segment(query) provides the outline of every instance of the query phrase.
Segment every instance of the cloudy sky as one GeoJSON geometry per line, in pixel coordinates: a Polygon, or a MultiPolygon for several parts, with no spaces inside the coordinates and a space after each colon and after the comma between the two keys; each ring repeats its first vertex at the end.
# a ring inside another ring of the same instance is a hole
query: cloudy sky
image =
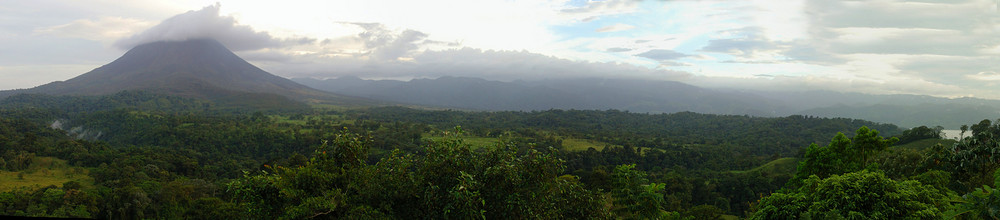
{"type": "Polygon", "coordinates": [[[247,60],[276,75],[287,77],[335,78],[341,76],[381,79],[435,78],[441,76],[470,76],[502,81],[588,77],[601,77],[680,81],[705,87],[794,91],[808,89],[819,89],[886,94],[921,94],[948,97],[968,96],[1000,99],[1000,11],[995,0],[876,0],[854,1],[818,0],[648,0],[574,0],[338,1],[236,1],[0,0],[0,89],[28,88],[54,81],[69,79],[114,60],[134,45],[155,41],[213,37],[247,60]]]}

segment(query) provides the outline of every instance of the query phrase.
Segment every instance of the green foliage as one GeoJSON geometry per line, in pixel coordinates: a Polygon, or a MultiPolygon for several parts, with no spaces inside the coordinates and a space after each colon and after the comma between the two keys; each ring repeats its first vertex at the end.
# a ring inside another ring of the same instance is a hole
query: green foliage
{"type": "MultiPolygon", "coordinates": [[[[27,205],[6,206],[9,215],[82,216],[103,218],[292,219],[311,218],[404,219],[439,219],[472,218],[506,219],[709,218],[742,213],[755,201],[781,187],[792,175],[779,164],[794,164],[805,143],[816,143],[833,133],[871,124],[890,133],[899,132],[894,126],[849,119],[828,119],[799,116],[772,118],[707,115],[687,112],[672,114],[639,114],[617,111],[471,112],[443,111],[435,112],[385,108],[368,110],[295,112],[289,114],[269,112],[239,113],[198,110],[212,106],[186,106],[185,101],[125,92],[120,97],[33,101],[23,97],[16,101],[22,107],[0,108],[0,164],[17,166],[20,156],[57,157],[91,170],[77,174],[93,176],[94,184],[81,180],[83,188],[67,182],[60,190],[67,195],[86,191],[89,197],[55,205],[51,199],[16,200],[27,205]],[[566,140],[585,141],[593,146],[568,151],[562,148],[566,140]],[[635,164],[626,171],[616,169],[621,164],[635,164]],[[460,130],[439,130],[461,124],[460,130]],[[611,216],[613,207],[622,216],[611,216]],[[466,131],[476,138],[462,137],[466,131]]],[[[859,170],[867,162],[903,170],[910,166],[911,154],[896,158],[879,156],[877,147],[867,151],[868,159],[855,161],[859,170]]],[[[942,173],[929,173],[918,180],[947,180],[942,173]]],[[[942,160],[940,169],[948,172],[952,159],[942,160]]],[[[864,150],[857,150],[855,155],[866,155],[864,150]]],[[[59,193],[52,189],[49,198],[59,193]]],[[[47,191],[38,191],[38,199],[47,191]]],[[[963,179],[956,173],[952,179],[963,179]]]]}
{"type": "Polygon", "coordinates": [[[958,142],[957,140],[953,139],[922,139],[924,140],[919,140],[903,144],[901,142],[897,142],[893,148],[909,149],[916,150],[924,150],[932,147],[939,144],[946,146],[951,146],[958,142]]]}
{"type": "MultiPolygon", "coordinates": [[[[962,196],[961,201],[954,206],[956,207],[947,214],[951,217],[966,219],[996,219],[1000,218],[1000,190],[994,188],[983,184],[982,188],[977,188],[967,194],[962,196]]],[[[994,185],[1000,184],[1000,178],[994,179],[994,185]]],[[[999,177],[1000,175],[995,175],[999,177]]]]}
{"type": "Polygon", "coordinates": [[[898,138],[894,137],[887,139],[882,138],[877,130],[870,129],[864,125],[856,131],[855,135],[852,139],[852,146],[856,151],[860,151],[861,161],[865,168],[870,160],[867,160],[875,154],[886,149],[891,146],[899,140],[898,138]]]}
{"type": "Polygon", "coordinates": [[[954,210],[946,214],[950,216],[958,218],[979,219],[996,219],[1000,218],[1000,191],[988,186],[983,186],[982,188],[978,188],[967,194],[962,197],[962,203],[957,204],[954,210]]]}
{"type": "Polygon", "coordinates": [[[52,185],[58,186],[65,183],[75,185],[75,189],[92,188],[93,184],[93,179],[88,175],[87,170],[81,167],[72,166],[68,165],[66,161],[50,157],[34,157],[30,166],[26,169],[14,172],[6,172],[0,171],[0,188],[0,192],[7,191],[18,188],[23,187],[35,188],[52,185]]]}
{"type": "Polygon", "coordinates": [[[701,205],[690,208],[685,214],[686,216],[690,216],[696,219],[722,219],[723,210],[722,210],[717,207],[710,205],[701,205]]]}
{"type": "Polygon", "coordinates": [[[457,136],[462,130],[457,129],[452,139],[427,146],[424,155],[403,154],[397,151],[373,165],[365,163],[361,160],[369,147],[365,138],[345,132],[316,151],[304,167],[274,167],[264,173],[244,176],[227,184],[227,192],[253,216],[283,219],[294,219],[315,217],[334,218],[367,218],[372,217],[454,219],[506,218],[511,219],[537,218],[550,219],[604,218],[608,217],[598,194],[588,191],[578,184],[557,177],[562,171],[561,161],[553,155],[533,150],[521,153],[517,151],[514,144],[507,144],[475,152],[457,136]]]}
{"type": "Polygon", "coordinates": [[[825,178],[834,175],[858,171],[867,168],[868,159],[876,153],[884,150],[898,140],[897,138],[884,139],[878,136],[879,132],[863,126],[856,131],[854,137],[849,139],[842,133],[838,133],[826,147],[820,147],[814,143],[807,148],[803,161],[800,163],[794,178],[790,183],[796,186],[810,176],[815,175],[821,178],[825,178]]]}
{"type": "Polygon", "coordinates": [[[993,183],[993,174],[1000,166],[1000,162],[995,158],[1000,157],[1000,140],[989,132],[978,132],[973,136],[962,141],[954,145],[952,149],[953,154],[949,161],[954,167],[957,179],[969,188],[993,183]]]}
{"type": "Polygon", "coordinates": [[[951,182],[951,173],[939,170],[932,170],[912,177],[912,179],[917,181],[925,185],[931,186],[938,190],[942,192],[949,192],[951,191],[948,187],[951,182]]]}
{"type": "Polygon", "coordinates": [[[97,201],[92,191],[83,191],[75,189],[64,190],[54,186],[48,186],[35,189],[25,187],[6,192],[0,192],[0,215],[9,216],[54,217],[59,218],[94,218],[98,209],[97,201]]]}
{"type": "Polygon", "coordinates": [[[616,207],[613,211],[620,216],[629,219],[646,219],[661,218],[665,213],[661,208],[664,202],[662,193],[666,184],[658,183],[649,183],[644,172],[634,170],[635,164],[631,165],[621,165],[616,167],[612,177],[615,188],[612,192],[613,200],[616,207]]]}
{"type": "Polygon", "coordinates": [[[929,165],[926,157],[924,151],[920,151],[912,149],[902,148],[891,148],[875,155],[871,160],[872,166],[876,166],[892,179],[903,179],[921,174],[929,170],[929,165]]]}
{"type": "Polygon", "coordinates": [[[899,137],[899,142],[896,144],[906,144],[915,141],[929,139],[941,139],[943,132],[944,127],[938,126],[932,128],[925,126],[921,126],[910,129],[904,130],[899,137]]]}
{"type": "Polygon", "coordinates": [[[898,182],[888,178],[881,172],[861,171],[831,176],[825,179],[821,179],[815,175],[805,180],[803,186],[786,193],[775,193],[763,199],[750,219],[792,219],[809,218],[826,219],[837,218],[860,219],[919,219],[942,218],[944,210],[948,210],[950,206],[946,199],[946,195],[931,186],[924,185],[916,181],[906,181],[898,182]]]}
{"type": "Polygon", "coordinates": [[[89,112],[107,111],[124,108],[163,112],[205,112],[211,109],[217,109],[217,105],[209,101],[171,96],[162,95],[143,91],[123,91],[115,94],[103,96],[57,96],[41,94],[19,94],[0,100],[0,114],[34,119],[37,117],[24,117],[26,112],[21,112],[25,109],[39,109],[52,111],[43,111],[45,118],[36,118],[38,119],[51,120],[56,119],[50,117],[62,117],[89,112]]]}
{"type": "Polygon", "coordinates": [[[351,117],[390,122],[412,122],[426,124],[441,128],[447,128],[460,125],[473,135],[494,137],[506,131],[513,131],[525,129],[535,129],[557,132],[562,132],[561,136],[569,138],[583,138],[621,146],[634,145],[653,148],[667,149],[671,145],[694,144],[719,145],[729,145],[729,151],[759,155],[770,155],[776,153],[790,156],[798,152],[801,147],[810,143],[819,142],[837,132],[848,132],[863,125],[886,132],[886,135],[894,135],[902,132],[895,125],[883,124],[860,120],[839,118],[833,119],[798,115],[776,118],[715,115],[686,112],[667,114],[643,114],[614,110],[601,111],[587,110],[558,110],[523,112],[467,112],[445,111],[423,111],[398,107],[385,107],[347,112],[351,117]]]}

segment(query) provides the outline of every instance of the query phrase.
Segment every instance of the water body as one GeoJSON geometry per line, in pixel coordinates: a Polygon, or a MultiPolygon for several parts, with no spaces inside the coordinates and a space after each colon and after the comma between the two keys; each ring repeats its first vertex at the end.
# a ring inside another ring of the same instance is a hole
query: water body
{"type": "MultiPolygon", "coordinates": [[[[944,137],[942,138],[949,139],[956,139],[954,140],[960,139],[961,131],[962,130],[942,130],[943,134],[944,132],[944,137]]],[[[964,135],[964,137],[970,137],[971,135],[971,131],[966,131],[964,135]]]]}

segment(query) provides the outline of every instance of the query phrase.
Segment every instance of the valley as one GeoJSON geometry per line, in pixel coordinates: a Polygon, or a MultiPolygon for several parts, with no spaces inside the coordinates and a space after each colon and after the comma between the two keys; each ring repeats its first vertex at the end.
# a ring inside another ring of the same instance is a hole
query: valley
{"type": "MultiPolygon", "coordinates": [[[[671,61],[712,62],[717,58],[693,53],[755,53],[755,49],[792,47],[787,45],[736,50],[709,45],[688,54],[665,49],[646,49],[643,53],[608,55],[634,63],[577,61],[527,52],[457,48],[462,42],[434,41],[422,32],[406,29],[398,34],[379,23],[332,22],[362,30],[357,36],[333,39],[279,38],[236,23],[236,17],[220,16],[220,4],[185,12],[113,44],[126,52],[106,64],[66,80],[0,91],[0,216],[99,219],[919,219],[998,219],[1000,131],[1000,101],[961,95],[956,86],[901,86],[892,80],[845,77],[849,86],[825,86],[841,76],[797,78],[779,75],[728,76],[679,71],[692,65],[671,61]],[[288,79],[257,67],[284,69],[283,74],[316,77],[288,79]],[[773,84],[810,89],[788,90],[756,90],[773,84]],[[944,96],[919,95],[935,88],[950,89],[944,96]],[[629,57],[657,61],[642,67],[629,57]],[[416,48],[457,47],[417,53],[416,48]],[[727,79],[747,87],[725,87],[727,79]]],[[[744,45],[763,38],[743,33],[748,39],[736,41],[714,40],[710,43],[744,45]]],[[[724,65],[770,65],[774,63],[732,59],[724,65]]],[[[981,72],[967,77],[989,82],[994,76],[981,72]]],[[[40,35],[75,25],[34,29],[40,35]]],[[[634,49],[609,47],[605,52],[624,53],[634,49]]],[[[652,40],[629,40],[640,45],[652,40]]]]}

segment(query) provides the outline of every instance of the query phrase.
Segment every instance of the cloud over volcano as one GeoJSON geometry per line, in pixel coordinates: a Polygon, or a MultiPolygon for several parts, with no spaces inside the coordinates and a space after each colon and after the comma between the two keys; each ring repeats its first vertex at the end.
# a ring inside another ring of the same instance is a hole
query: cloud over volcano
{"type": "Polygon", "coordinates": [[[208,6],[196,11],[190,11],[168,18],[157,25],[138,34],[118,40],[113,44],[117,47],[126,50],[142,44],[161,41],[183,41],[191,39],[199,39],[203,38],[214,39],[234,51],[242,51],[269,48],[308,43],[313,43],[315,39],[308,38],[286,39],[275,38],[266,32],[255,30],[249,26],[239,24],[234,17],[220,15],[219,10],[222,5],[218,4],[208,6]]]}

